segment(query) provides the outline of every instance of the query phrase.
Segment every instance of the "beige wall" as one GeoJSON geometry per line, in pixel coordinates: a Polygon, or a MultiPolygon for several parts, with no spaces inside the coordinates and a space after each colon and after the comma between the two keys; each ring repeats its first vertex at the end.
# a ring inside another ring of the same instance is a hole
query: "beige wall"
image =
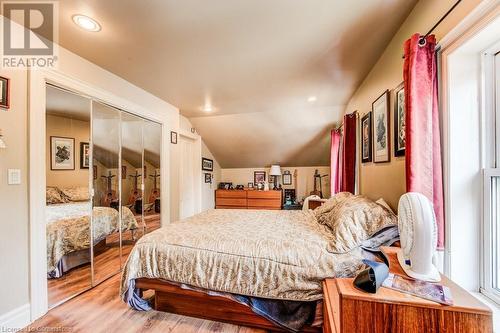
{"type": "Polygon", "coordinates": [[[90,121],[84,121],[58,116],[48,115],[46,118],[46,151],[47,161],[46,165],[47,175],[46,181],[48,186],[68,187],[75,186],[89,186],[89,169],[80,169],[80,143],[83,142],[89,143],[90,133],[90,121]],[[75,152],[75,170],[51,170],[50,166],[51,162],[51,148],[50,137],[55,136],[74,138],[75,142],[74,146],[75,152]]]}
{"type": "MultiPolygon", "coordinates": [[[[318,169],[321,175],[330,175],[330,166],[318,166],[314,167],[281,167],[282,173],[286,170],[291,171],[292,177],[292,185],[282,187],[286,189],[291,188],[295,188],[296,190],[297,199],[301,200],[307,196],[314,188],[314,174],[316,169],[318,169]],[[297,172],[297,179],[296,186],[293,180],[293,176],[295,169],[297,172]]],[[[243,185],[246,187],[249,182],[254,182],[254,171],[266,171],[266,181],[269,181],[269,168],[233,168],[229,169],[221,169],[221,182],[232,182],[234,186],[239,185],[243,185]]],[[[330,181],[328,176],[322,179],[323,195],[326,198],[330,197],[330,181]]],[[[282,183],[282,179],[280,177],[280,183],[282,183]]]]}
{"type": "Polygon", "coordinates": [[[7,146],[7,149],[0,149],[0,230],[0,284],[2,288],[0,306],[0,315],[25,304],[29,302],[29,296],[28,227],[28,186],[27,113],[27,100],[26,96],[27,78],[27,73],[19,70],[13,71],[0,70],[0,76],[10,78],[11,107],[9,111],[0,110],[0,128],[7,146]],[[9,168],[22,170],[22,185],[7,185],[7,172],[9,168]]]}
{"type": "MultiPolygon", "coordinates": [[[[403,80],[402,74],[403,64],[402,54],[404,41],[417,32],[426,33],[433,25],[456,1],[452,0],[420,0],[383,53],[381,57],[352,97],[346,108],[346,113],[358,110],[361,116],[370,111],[372,102],[387,89],[391,90],[391,99],[390,103],[391,115],[390,119],[391,151],[391,163],[369,163],[361,164],[360,171],[360,193],[373,199],[384,198],[393,208],[397,208],[399,198],[405,191],[405,166],[404,157],[395,158],[393,148],[393,89],[399,85],[403,80]]],[[[434,31],[438,40],[456,26],[481,0],[463,0],[447,19],[434,31]]]]}

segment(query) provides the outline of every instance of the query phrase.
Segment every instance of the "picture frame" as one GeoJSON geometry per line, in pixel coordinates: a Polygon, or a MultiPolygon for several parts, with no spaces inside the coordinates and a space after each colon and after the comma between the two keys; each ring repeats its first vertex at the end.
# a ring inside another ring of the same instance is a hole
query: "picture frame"
{"type": "Polygon", "coordinates": [[[10,79],[3,77],[0,76],[0,108],[7,109],[11,108],[10,107],[10,79]]]}
{"type": "Polygon", "coordinates": [[[372,139],[372,112],[370,111],[361,118],[361,159],[362,163],[372,162],[372,148],[373,144],[372,139]]]}
{"type": "Polygon", "coordinates": [[[205,178],[205,183],[210,183],[211,185],[212,181],[212,175],[213,174],[207,173],[204,174],[205,178]]]}
{"type": "Polygon", "coordinates": [[[90,163],[90,146],[88,142],[80,142],[80,169],[89,169],[90,163]]]}
{"type": "Polygon", "coordinates": [[[170,134],[170,138],[171,144],[177,144],[177,140],[178,136],[177,132],[173,131],[171,131],[170,134]]]}
{"type": "Polygon", "coordinates": [[[387,90],[379,96],[372,104],[372,118],[373,126],[372,124],[373,156],[373,162],[377,163],[390,162],[390,138],[389,131],[390,123],[389,100],[389,91],[387,90]]]}
{"type": "Polygon", "coordinates": [[[66,137],[50,136],[50,150],[51,170],[75,170],[75,139],[66,137]]]}
{"type": "Polygon", "coordinates": [[[93,180],[97,180],[97,170],[98,172],[97,167],[96,165],[93,165],[93,180]]]}
{"type": "Polygon", "coordinates": [[[254,184],[257,184],[261,182],[265,182],[266,178],[266,172],[264,171],[254,171],[254,184]]]}
{"type": "Polygon", "coordinates": [[[253,189],[254,187],[254,183],[250,182],[246,185],[249,185],[246,187],[253,189]]]}
{"type": "Polygon", "coordinates": [[[292,176],[290,172],[291,171],[285,170],[282,176],[282,181],[283,185],[292,185],[292,176]]]}
{"type": "Polygon", "coordinates": [[[205,171],[213,171],[213,161],[214,160],[203,157],[202,158],[202,170],[205,171]]]}
{"type": "Polygon", "coordinates": [[[394,154],[396,157],[405,156],[405,151],[406,143],[405,132],[406,112],[405,103],[404,82],[395,88],[394,95],[394,154]]]}

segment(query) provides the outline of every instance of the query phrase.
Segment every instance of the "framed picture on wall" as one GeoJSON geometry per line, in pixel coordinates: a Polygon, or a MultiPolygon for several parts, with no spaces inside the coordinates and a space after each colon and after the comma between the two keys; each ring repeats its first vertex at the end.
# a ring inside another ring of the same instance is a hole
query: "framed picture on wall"
{"type": "Polygon", "coordinates": [[[73,138],[50,136],[51,148],[50,150],[51,154],[51,170],[75,170],[75,148],[74,150],[75,139],[73,138]]]}
{"type": "Polygon", "coordinates": [[[404,83],[402,83],[395,89],[395,93],[394,98],[395,98],[394,107],[394,152],[395,156],[404,156],[406,143],[405,139],[405,104],[404,83]]]}
{"type": "Polygon", "coordinates": [[[0,108],[9,109],[10,107],[10,89],[9,84],[10,86],[10,81],[9,79],[4,77],[0,77],[0,108]]]}
{"type": "Polygon", "coordinates": [[[291,171],[285,170],[282,176],[282,179],[283,185],[292,185],[292,176],[290,172],[291,171]]]}
{"type": "Polygon", "coordinates": [[[387,90],[372,103],[373,129],[373,146],[374,150],[373,155],[373,160],[375,163],[388,162],[390,161],[390,154],[389,115],[390,115],[389,108],[389,91],[387,90]]]}
{"type": "Polygon", "coordinates": [[[89,169],[90,163],[90,147],[88,142],[81,142],[80,145],[80,169],[89,169]]]}
{"type": "Polygon", "coordinates": [[[202,170],[205,171],[213,171],[213,160],[206,158],[202,157],[202,170]]]}
{"type": "Polygon", "coordinates": [[[264,171],[254,171],[254,184],[259,184],[257,183],[264,182],[266,179],[266,172],[264,171]]]}
{"type": "Polygon", "coordinates": [[[205,183],[210,183],[211,185],[212,181],[212,174],[208,173],[203,174],[205,175],[205,183]]]}
{"type": "Polygon", "coordinates": [[[173,144],[177,144],[177,132],[171,131],[170,136],[171,134],[171,143],[173,144]]]}
{"type": "Polygon", "coordinates": [[[361,120],[361,157],[362,163],[372,162],[372,112],[369,112],[363,116],[361,120]]]}

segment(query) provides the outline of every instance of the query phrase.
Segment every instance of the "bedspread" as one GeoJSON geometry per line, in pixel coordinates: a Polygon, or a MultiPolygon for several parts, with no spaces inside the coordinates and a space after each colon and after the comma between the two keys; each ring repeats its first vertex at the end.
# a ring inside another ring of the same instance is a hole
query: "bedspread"
{"type": "Polygon", "coordinates": [[[347,253],[332,253],[328,251],[330,242],[343,241],[334,239],[329,228],[318,223],[312,211],[227,210],[211,210],[168,225],[142,237],[136,244],[129,256],[122,275],[121,290],[122,298],[126,300],[129,287],[134,285],[134,280],[141,277],[161,279],[221,292],[272,299],[310,301],[322,299],[321,281],[329,277],[345,277],[354,275],[362,266],[361,259],[361,250],[357,248],[347,253]]]}
{"type": "MultiPolygon", "coordinates": [[[[47,206],[46,215],[47,227],[46,225],[47,248],[47,271],[49,274],[55,270],[58,262],[65,255],[72,252],[90,248],[90,218],[89,214],[91,205],[88,201],[84,203],[73,203],[47,206]]],[[[119,231],[119,212],[113,208],[105,207],[95,207],[92,209],[93,215],[93,230],[94,244],[96,244],[114,232],[119,231]]],[[[122,207],[122,231],[131,230],[138,228],[138,223],[133,214],[127,207],[122,207]]]]}

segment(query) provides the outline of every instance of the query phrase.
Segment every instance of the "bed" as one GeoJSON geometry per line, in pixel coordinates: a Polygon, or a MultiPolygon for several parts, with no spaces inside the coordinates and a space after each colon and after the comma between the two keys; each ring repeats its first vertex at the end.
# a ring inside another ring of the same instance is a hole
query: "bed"
{"type": "MultiPolygon", "coordinates": [[[[93,240],[95,252],[105,248],[106,237],[118,231],[119,231],[119,212],[115,209],[108,207],[92,207],[91,201],[82,201],[80,202],[71,202],[46,205],[46,226],[47,248],[47,272],[48,278],[58,278],[71,269],[86,263],[90,262],[90,245],[91,241],[90,232],[90,219],[89,212],[92,211],[93,221],[93,240]]],[[[122,207],[122,232],[135,230],[139,225],[132,212],[126,207],[122,207]]]]}
{"type": "Polygon", "coordinates": [[[384,232],[390,236],[382,237],[384,245],[395,240],[396,217],[382,206],[364,198],[343,194],[316,211],[216,210],[210,210],[186,219],[168,225],[142,237],[135,245],[129,256],[123,272],[121,284],[121,298],[136,310],[150,310],[150,304],[140,296],[147,289],[155,289],[154,309],[268,329],[284,329],[290,331],[308,330],[317,331],[311,324],[315,320],[311,314],[322,297],[322,282],[325,278],[354,276],[363,266],[361,261],[364,257],[363,242],[370,241],[374,235],[384,232]],[[284,309],[289,318],[269,315],[277,308],[284,309]],[[327,222],[333,219],[337,220],[333,226],[327,222]],[[360,200],[366,207],[360,209],[360,200]]]}

